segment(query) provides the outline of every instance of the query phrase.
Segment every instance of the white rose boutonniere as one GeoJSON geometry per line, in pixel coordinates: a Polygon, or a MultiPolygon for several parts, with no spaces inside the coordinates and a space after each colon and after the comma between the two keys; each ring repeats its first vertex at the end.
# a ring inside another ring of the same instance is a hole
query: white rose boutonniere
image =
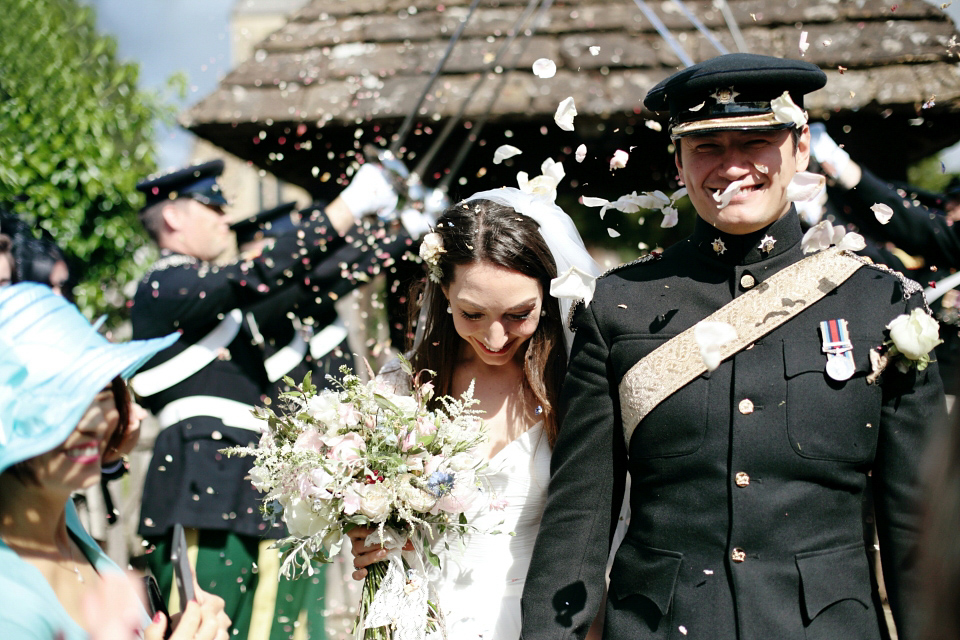
{"type": "Polygon", "coordinates": [[[898,355],[904,356],[896,362],[898,369],[904,372],[911,366],[916,366],[918,371],[924,370],[930,362],[930,352],[943,341],[939,338],[939,326],[937,321],[923,309],[915,308],[909,315],[901,314],[887,325],[890,335],[890,347],[888,353],[891,357],[898,355]]]}

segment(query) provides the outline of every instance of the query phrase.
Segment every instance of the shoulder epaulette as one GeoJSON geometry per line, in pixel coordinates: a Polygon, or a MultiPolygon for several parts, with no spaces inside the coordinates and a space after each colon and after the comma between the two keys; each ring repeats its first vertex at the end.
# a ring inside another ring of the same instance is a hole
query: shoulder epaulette
{"type": "Polygon", "coordinates": [[[155,272],[164,270],[189,264],[197,264],[199,260],[191,256],[180,254],[170,254],[159,259],[148,269],[144,276],[145,279],[155,272]]]}
{"type": "MultiPolygon", "coordinates": [[[[597,281],[607,276],[626,268],[652,261],[658,261],[662,256],[662,251],[651,251],[651,252],[634,260],[611,268],[598,276],[597,281]]],[[[566,327],[572,331],[576,329],[572,326],[573,316],[579,307],[583,302],[582,298],[572,304],[568,313],[566,321],[566,327]]]]}
{"type": "MultiPolygon", "coordinates": [[[[909,300],[913,295],[923,291],[923,287],[917,282],[907,277],[900,272],[893,269],[886,265],[876,263],[869,258],[846,250],[844,254],[857,260],[865,266],[874,270],[894,276],[900,282],[903,292],[904,300],[909,300]]],[[[925,301],[924,306],[929,310],[925,301]]]]}

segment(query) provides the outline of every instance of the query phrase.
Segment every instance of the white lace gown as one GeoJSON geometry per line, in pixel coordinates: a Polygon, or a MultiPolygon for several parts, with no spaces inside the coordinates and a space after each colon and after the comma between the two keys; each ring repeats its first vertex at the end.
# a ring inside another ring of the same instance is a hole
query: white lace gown
{"type": "Polygon", "coordinates": [[[440,577],[434,582],[440,607],[444,614],[448,638],[452,640],[518,640],[521,631],[520,599],[544,508],[549,478],[550,446],[539,422],[506,446],[492,458],[485,474],[490,500],[477,500],[466,513],[469,522],[478,529],[466,535],[462,549],[455,538],[448,549],[434,547],[441,559],[440,577]]]}

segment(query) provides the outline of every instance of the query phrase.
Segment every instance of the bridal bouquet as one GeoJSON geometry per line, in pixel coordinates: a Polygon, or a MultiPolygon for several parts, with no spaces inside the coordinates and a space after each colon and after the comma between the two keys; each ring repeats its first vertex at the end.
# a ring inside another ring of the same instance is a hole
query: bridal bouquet
{"type": "Polygon", "coordinates": [[[377,529],[367,540],[389,549],[388,561],[369,566],[355,631],[357,639],[395,640],[422,639],[429,633],[444,632],[435,602],[431,601],[425,572],[426,562],[438,566],[440,560],[430,551],[429,538],[436,534],[464,533],[468,525],[463,513],[483,491],[478,476],[483,460],[471,452],[485,436],[471,387],[458,399],[442,396],[428,409],[434,386],[413,375],[408,362],[401,360],[401,365],[413,381],[413,395],[397,395],[378,378],[365,383],[345,366],[336,390],[317,391],[308,374],[301,385],[286,381],[293,391],[283,394],[280,412],[257,407],[257,414],[268,426],[257,447],[235,447],[226,453],[255,457],[249,479],[264,495],[263,515],[273,521],[278,517],[287,525],[290,535],[276,544],[283,549],[281,572],[291,578],[314,571],[312,561],[330,562],[339,551],[344,535],[358,525],[377,529]],[[414,546],[414,561],[410,562],[399,552],[409,540],[414,546]]]}

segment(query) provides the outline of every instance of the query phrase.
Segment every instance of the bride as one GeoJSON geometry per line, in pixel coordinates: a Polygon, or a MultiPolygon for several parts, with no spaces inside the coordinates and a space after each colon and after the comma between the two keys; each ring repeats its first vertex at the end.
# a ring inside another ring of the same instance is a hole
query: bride
{"type": "MultiPolygon", "coordinates": [[[[422,299],[415,342],[409,357],[414,371],[434,370],[436,394],[458,396],[475,380],[475,395],[487,426],[488,439],[480,453],[489,460],[486,479],[490,499],[473,504],[465,513],[474,529],[460,544],[436,545],[441,561],[440,575],[434,582],[449,639],[517,640],[520,634],[520,597],[542,514],[549,478],[550,453],[558,431],[557,398],[565,370],[570,337],[563,327],[572,300],[550,296],[552,282],[576,266],[590,283],[600,270],[586,251],[571,219],[550,200],[510,188],[480,192],[448,209],[438,221],[434,232],[424,238],[421,253],[429,272],[422,299]]],[[[371,529],[359,528],[351,531],[357,581],[367,576],[364,567],[384,559],[386,551],[364,545],[371,529]]],[[[393,361],[379,375],[396,387],[409,391],[410,379],[393,361]]]]}

